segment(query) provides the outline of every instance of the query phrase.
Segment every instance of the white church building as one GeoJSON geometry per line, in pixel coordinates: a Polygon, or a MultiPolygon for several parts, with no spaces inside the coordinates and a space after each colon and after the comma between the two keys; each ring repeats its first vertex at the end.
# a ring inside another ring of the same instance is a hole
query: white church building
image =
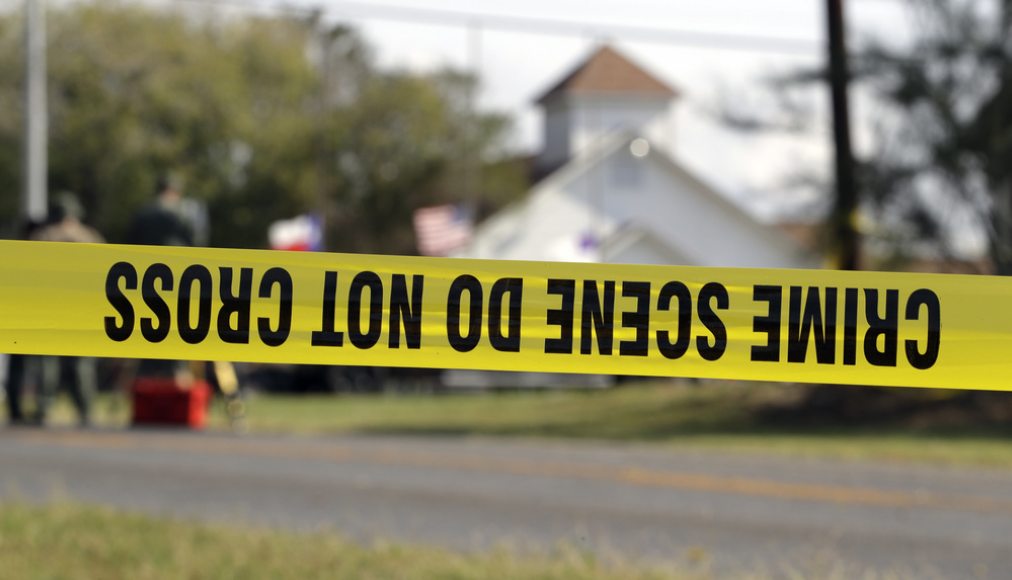
{"type": "Polygon", "coordinates": [[[609,46],[600,47],[536,101],[544,110],[544,147],[534,164],[541,177],[523,199],[490,217],[477,227],[470,243],[456,255],[462,257],[529,260],[716,266],[800,268],[817,266],[817,259],[779,229],[761,222],[687,170],[672,155],[673,106],[679,93],[609,46]]]}

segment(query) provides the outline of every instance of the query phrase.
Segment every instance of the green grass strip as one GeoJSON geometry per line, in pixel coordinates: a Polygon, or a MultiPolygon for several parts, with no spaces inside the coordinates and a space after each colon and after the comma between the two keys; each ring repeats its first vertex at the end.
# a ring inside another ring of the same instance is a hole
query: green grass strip
{"type": "Polygon", "coordinates": [[[549,554],[523,555],[504,549],[484,553],[462,554],[435,548],[379,543],[366,547],[328,532],[296,533],[244,527],[204,524],[63,503],[43,507],[19,503],[2,503],[0,513],[0,579],[89,579],[124,580],[205,578],[268,579],[344,578],[351,579],[468,579],[472,578],[590,580],[614,578],[642,579],[693,578],[616,563],[607,564],[579,551],[561,548],[549,554]]]}
{"type": "MultiPolygon", "coordinates": [[[[612,441],[741,453],[761,453],[854,460],[882,460],[1012,468],[1012,424],[975,425],[973,421],[859,424],[848,425],[763,419],[761,409],[799,397],[805,387],[794,385],[712,381],[688,384],[660,382],[598,390],[562,390],[483,393],[356,395],[259,395],[247,400],[248,429],[262,433],[336,434],[359,433],[435,436],[480,436],[612,441]]],[[[96,404],[101,424],[126,425],[127,402],[111,406],[109,399],[96,404]]],[[[228,429],[223,407],[217,403],[212,409],[212,429],[228,429]]],[[[57,421],[70,424],[71,412],[64,401],[57,421]]]]}

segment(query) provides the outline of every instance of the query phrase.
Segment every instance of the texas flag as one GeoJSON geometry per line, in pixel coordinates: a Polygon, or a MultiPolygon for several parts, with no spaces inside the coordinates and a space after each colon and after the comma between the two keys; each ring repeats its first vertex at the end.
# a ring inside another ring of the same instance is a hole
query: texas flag
{"type": "Polygon", "coordinates": [[[321,251],[323,244],[322,220],[319,216],[311,214],[305,214],[286,220],[282,220],[275,222],[269,227],[268,236],[271,249],[277,250],[300,251],[321,251]]]}

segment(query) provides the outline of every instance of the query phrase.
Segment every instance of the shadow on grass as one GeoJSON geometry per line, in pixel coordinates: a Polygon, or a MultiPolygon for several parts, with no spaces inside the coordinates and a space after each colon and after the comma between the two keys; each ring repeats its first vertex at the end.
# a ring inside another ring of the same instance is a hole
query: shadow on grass
{"type": "MultiPolygon", "coordinates": [[[[653,442],[734,439],[752,438],[758,443],[765,439],[805,438],[831,440],[848,439],[855,442],[890,439],[969,441],[988,440],[1012,442],[1012,422],[1001,417],[984,417],[980,410],[989,407],[960,392],[931,392],[906,389],[830,388],[830,392],[845,393],[845,398],[857,392],[845,413],[834,406],[821,387],[804,388],[797,385],[763,385],[748,384],[736,386],[620,387],[613,392],[594,391],[560,397],[545,396],[540,405],[536,395],[526,393],[511,400],[509,395],[485,395],[493,398],[488,410],[468,416],[447,417],[445,421],[405,421],[358,427],[359,433],[456,437],[475,436],[533,437],[574,439],[653,442]],[[495,414],[495,403],[502,403],[503,413],[495,414]],[[822,402],[813,409],[812,398],[822,402]]],[[[987,398],[989,402],[1012,403],[1012,397],[987,398]]]]}

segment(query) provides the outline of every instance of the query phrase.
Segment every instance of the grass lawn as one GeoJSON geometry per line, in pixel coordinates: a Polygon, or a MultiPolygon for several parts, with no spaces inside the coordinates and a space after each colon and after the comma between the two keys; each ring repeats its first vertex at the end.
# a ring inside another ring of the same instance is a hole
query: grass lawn
{"type": "MultiPolygon", "coordinates": [[[[783,424],[755,418],[757,407],[798,396],[802,387],[795,385],[717,382],[691,383],[658,382],[601,390],[572,390],[477,393],[315,396],[259,395],[247,401],[248,428],[253,432],[417,434],[421,435],[531,437],[652,443],[658,445],[743,452],[760,452],[851,459],[869,458],[1012,468],[1012,425],[1001,427],[832,426],[783,424]]],[[[101,421],[114,424],[126,423],[126,403],[110,410],[109,400],[97,403],[101,421]]],[[[224,409],[216,403],[212,421],[214,428],[227,428],[224,409]]],[[[71,415],[65,401],[57,419],[69,423],[71,415]]]]}
{"type": "Polygon", "coordinates": [[[433,548],[387,544],[363,546],[331,533],[321,532],[303,534],[244,527],[201,524],[63,503],[41,507],[18,503],[0,503],[0,578],[8,579],[170,579],[193,578],[292,579],[323,578],[376,579],[396,578],[405,580],[427,578],[456,579],[475,578],[589,580],[597,579],[696,578],[686,573],[652,570],[621,563],[605,563],[573,550],[561,548],[548,555],[521,555],[505,550],[466,555],[433,548]]]}

